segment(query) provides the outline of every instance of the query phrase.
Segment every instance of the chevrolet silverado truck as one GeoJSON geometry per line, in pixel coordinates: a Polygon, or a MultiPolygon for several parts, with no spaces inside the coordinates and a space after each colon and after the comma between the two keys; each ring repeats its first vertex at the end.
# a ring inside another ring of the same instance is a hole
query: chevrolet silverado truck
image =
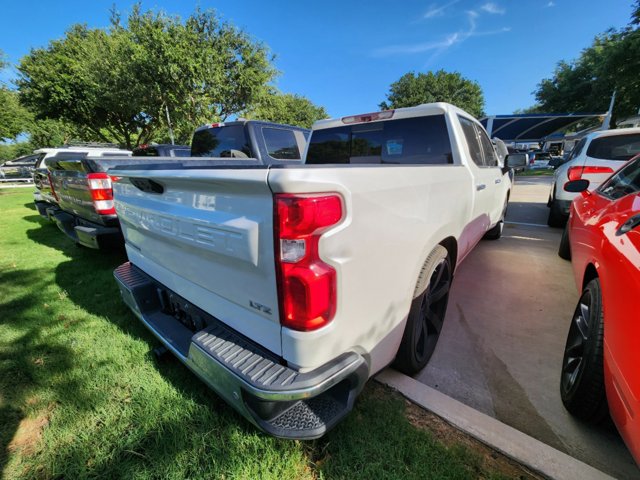
{"type": "Polygon", "coordinates": [[[409,375],[423,368],[433,353],[442,328],[454,271],[482,237],[499,239],[510,192],[510,175],[499,167],[495,149],[479,121],[452,105],[437,103],[316,122],[313,128],[303,164],[233,165],[221,158],[190,168],[133,165],[113,171],[115,205],[122,227],[129,261],[114,271],[124,301],[163,345],[249,421],[276,437],[307,439],[322,436],[351,410],[357,395],[371,376],[392,362],[409,375]]]}
{"type": "Polygon", "coordinates": [[[39,194],[42,198],[36,204],[42,215],[50,219],[70,238],[78,244],[96,249],[122,246],[123,238],[113,201],[112,178],[108,172],[115,166],[154,164],[159,163],[181,167],[183,163],[192,169],[203,157],[219,157],[231,159],[233,164],[239,164],[244,161],[257,165],[300,163],[309,131],[302,128],[257,121],[239,121],[227,123],[208,124],[195,130],[191,148],[191,157],[169,155],[163,157],[150,155],[130,156],[131,152],[117,151],[92,153],[64,151],[45,159],[46,170],[36,172],[42,178],[38,183],[39,194]]]}

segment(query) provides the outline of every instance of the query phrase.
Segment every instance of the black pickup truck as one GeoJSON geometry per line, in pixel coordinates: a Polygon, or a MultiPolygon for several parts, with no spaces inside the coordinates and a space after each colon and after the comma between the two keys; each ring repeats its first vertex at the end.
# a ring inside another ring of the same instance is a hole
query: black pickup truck
{"type": "Polygon", "coordinates": [[[137,165],[157,164],[157,168],[197,168],[199,160],[212,157],[223,158],[236,164],[263,165],[300,163],[310,131],[302,128],[260,121],[236,121],[234,122],[208,124],[197,129],[194,134],[191,147],[191,157],[162,157],[158,156],[128,157],[104,155],[99,157],[88,154],[73,158],[53,158],[46,161],[46,168],[57,203],[45,209],[44,216],[56,223],[60,230],[78,244],[95,249],[119,246],[124,243],[114,204],[112,183],[118,179],[109,175],[109,170],[115,168],[133,168],[137,165]]]}

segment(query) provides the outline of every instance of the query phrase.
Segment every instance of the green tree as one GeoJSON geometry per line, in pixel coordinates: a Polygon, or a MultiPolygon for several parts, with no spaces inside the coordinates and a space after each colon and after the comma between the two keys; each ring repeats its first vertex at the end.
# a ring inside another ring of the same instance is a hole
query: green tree
{"type": "Polygon", "coordinates": [[[245,118],[252,119],[265,120],[280,123],[310,128],[315,121],[329,117],[323,106],[317,106],[305,97],[293,94],[283,94],[271,89],[270,91],[263,95],[254,107],[243,114],[245,118]]]}
{"type": "MultiPolygon", "coordinates": [[[[19,134],[24,132],[30,120],[30,113],[20,104],[17,92],[0,83],[0,141],[15,139],[19,134]]],[[[0,72],[8,67],[8,63],[3,52],[0,50],[0,72]]]]}
{"type": "Polygon", "coordinates": [[[637,26],[640,18],[640,2],[636,2],[630,25],[621,30],[610,30],[596,37],[591,46],[583,50],[578,58],[571,62],[561,61],[557,66],[551,78],[543,79],[534,93],[537,101],[536,110],[548,112],[604,111],[608,109],[613,90],[617,92],[613,114],[614,118],[622,118],[636,113],[640,105],[640,32],[637,26]]]}
{"type": "Polygon", "coordinates": [[[243,111],[257,99],[276,74],[267,48],[236,28],[220,21],[213,11],[198,10],[184,21],[163,13],[141,12],[139,6],[135,6],[125,22],[114,12],[109,29],[90,29],[82,25],[73,25],[62,40],[51,41],[48,47],[34,50],[22,60],[18,68],[20,75],[18,82],[22,101],[35,113],[37,119],[57,119],[68,123],[77,130],[104,141],[114,141],[129,148],[152,140],[167,138],[167,112],[179,142],[188,141],[194,127],[207,121],[222,120],[233,114],[243,111]]]}
{"type": "Polygon", "coordinates": [[[410,72],[404,75],[397,81],[391,84],[387,99],[378,105],[383,109],[388,109],[406,107],[435,102],[447,102],[453,104],[477,117],[483,115],[484,99],[482,90],[477,82],[467,79],[457,72],[447,72],[441,70],[434,72],[420,73],[410,72]]]}
{"type": "Polygon", "coordinates": [[[25,132],[31,119],[29,112],[20,104],[17,92],[4,86],[0,86],[0,140],[13,140],[21,133],[25,132]]]}

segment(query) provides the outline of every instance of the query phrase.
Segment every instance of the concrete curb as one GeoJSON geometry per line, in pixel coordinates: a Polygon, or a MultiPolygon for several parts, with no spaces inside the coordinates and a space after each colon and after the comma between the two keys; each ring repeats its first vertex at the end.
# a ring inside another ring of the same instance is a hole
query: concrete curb
{"type": "Polygon", "coordinates": [[[395,389],[408,399],[439,416],[451,424],[480,441],[538,473],[555,480],[600,480],[613,478],[590,466],[531,437],[436,390],[392,369],[385,369],[374,378],[378,381],[395,389]]]}

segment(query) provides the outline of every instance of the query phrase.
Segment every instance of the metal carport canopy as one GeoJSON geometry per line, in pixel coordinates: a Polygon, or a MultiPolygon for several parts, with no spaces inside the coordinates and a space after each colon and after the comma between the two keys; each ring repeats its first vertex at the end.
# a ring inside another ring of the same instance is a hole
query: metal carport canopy
{"type": "Polygon", "coordinates": [[[526,114],[496,115],[484,117],[480,121],[487,130],[491,138],[497,137],[504,141],[516,141],[520,142],[527,141],[538,141],[555,132],[581,120],[599,117],[604,118],[608,113],[575,113],[553,114],[526,114]]]}

